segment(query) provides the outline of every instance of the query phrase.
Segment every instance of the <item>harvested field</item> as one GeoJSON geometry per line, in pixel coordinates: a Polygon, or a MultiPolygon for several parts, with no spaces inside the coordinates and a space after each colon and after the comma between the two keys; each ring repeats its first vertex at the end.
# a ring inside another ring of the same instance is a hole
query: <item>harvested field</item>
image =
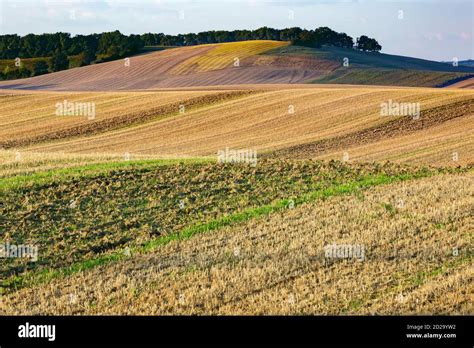
{"type": "MultiPolygon", "coordinates": [[[[116,114],[105,120],[103,128],[91,124],[79,125],[83,136],[79,136],[76,125],[59,132],[46,129],[44,134],[34,135],[39,131],[28,122],[23,122],[24,131],[15,123],[5,128],[3,138],[4,147],[11,147],[16,144],[19,151],[46,153],[96,154],[102,156],[115,156],[127,153],[138,156],[169,157],[215,157],[218,151],[227,147],[235,149],[255,149],[263,157],[342,159],[344,152],[348,152],[351,160],[363,161],[386,160],[433,165],[466,165],[474,162],[471,150],[474,146],[472,133],[474,96],[472,92],[464,90],[365,87],[294,87],[286,89],[247,87],[243,89],[206,91],[198,90],[178,92],[169,92],[175,99],[179,93],[188,97],[184,101],[161,104],[161,94],[133,95],[130,106],[123,102],[121,114],[116,114]],[[398,103],[420,103],[420,118],[415,120],[408,116],[381,116],[381,104],[391,100],[398,103]],[[168,108],[175,109],[180,102],[187,108],[185,113],[167,113],[168,108]],[[148,101],[138,113],[135,105],[140,97],[148,101]],[[65,139],[52,141],[58,133],[65,139]],[[453,152],[459,153],[458,160],[453,160],[453,152]],[[199,106],[188,108],[197,99],[199,106]],[[160,99],[157,103],[150,96],[160,99]]],[[[11,99],[10,112],[3,117],[7,126],[28,97],[14,95],[6,98],[11,99]]],[[[25,112],[24,119],[29,120],[29,112],[25,112]]],[[[53,92],[48,98],[58,98],[53,92]]],[[[34,92],[33,98],[40,98],[34,92]]]]}
{"type": "Polygon", "coordinates": [[[123,60],[108,62],[26,79],[0,82],[0,89],[42,90],[63,91],[106,91],[198,86],[267,83],[303,83],[325,74],[339,66],[339,62],[300,57],[261,60],[261,54],[276,48],[287,46],[289,42],[273,41],[257,41],[251,41],[184,47],[155,52],[136,56],[130,58],[130,65],[126,66],[123,60]]]}
{"type": "Polygon", "coordinates": [[[255,41],[249,41],[226,43],[218,45],[204,45],[203,47],[210,46],[211,48],[201,55],[189,59],[185,62],[174,68],[171,72],[172,74],[179,75],[188,74],[196,72],[202,72],[214,70],[219,70],[233,66],[237,67],[240,63],[240,61],[276,48],[288,46],[289,42],[269,41],[263,41],[257,40],[255,41]]]}
{"type": "Polygon", "coordinates": [[[341,136],[326,139],[310,144],[306,144],[288,148],[271,154],[276,157],[284,157],[299,158],[312,157],[337,150],[343,151],[353,147],[357,147],[366,144],[374,143],[389,139],[396,137],[406,136],[422,130],[432,129],[439,125],[454,119],[468,115],[470,118],[474,117],[474,103],[472,100],[462,101],[440,106],[429,109],[417,120],[407,117],[401,118],[359,131],[341,136]]]}
{"type": "Polygon", "coordinates": [[[191,163],[170,163],[163,165],[145,165],[93,173],[86,176],[73,177],[36,183],[26,181],[20,185],[16,185],[17,177],[5,178],[0,191],[3,204],[0,208],[0,213],[4,218],[4,239],[32,243],[39,246],[42,251],[41,262],[31,264],[21,259],[6,260],[1,265],[0,271],[4,280],[23,270],[35,273],[47,269],[58,269],[102,255],[110,255],[122,248],[143,246],[157,237],[171,235],[195,225],[205,225],[226,216],[242,213],[248,209],[274,204],[282,200],[297,199],[316,190],[322,190],[351,181],[363,181],[368,176],[426,175],[437,172],[389,164],[350,166],[339,163],[263,161],[256,167],[228,164],[224,165],[191,163]]]}
{"type": "Polygon", "coordinates": [[[178,115],[186,109],[191,110],[240,97],[250,95],[252,91],[192,91],[184,93],[174,92],[118,93],[51,93],[44,94],[0,96],[2,103],[0,107],[0,146],[6,149],[59,139],[75,137],[83,135],[92,135],[168,117],[178,115]],[[57,103],[63,104],[65,100],[70,103],[94,103],[94,114],[92,119],[85,115],[56,115],[57,103]],[[185,109],[180,110],[183,105],[185,109]]]}
{"type": "Polygon", "coordinates": [[[320,159],[335,158],[343,158],[346,152],[349,157],[349,161],[359,162],[360,161],[373,161],[388,160],[396,162],[415,163],[420,165],[467,166],[472,166],[474,162],[472,154],[474,149],[474,140],[472,134],[472,128],[473,116],[471,115],[467,118],[455,119],[432,128],[408,135],[397,136],[365,145],[355,145],[345,150],[330,151],[319,157],[320,159]]]}
{"type": "Polygon", "coordinates": [[[351,69],[341,73],[340,56],[348,50],[302,48],[275,41],[252,41],[171,49],[132,57],[128,67],[121,61],[99,64],[19,81],[0,82],[0,242],[37,246],[38,260],[12,256],[0,259],[0,314],[363,314],[472,314],[473,279],[472,244],[474,185],[474,92],[467,88],[430,88],[302,84],[309,81],[340,77],[344,82],[365,81],[428,86],[461,73],[444,64],[403,57],[351,51],[351,69]],[[57,115],[58,104],[95,105],[93,115],[57,115]],[[356,254],[327,255],[327,245],[346,245],[356,254]],[[217,154],[236,150],[257,155],[221,161],[217,154]],[[382,111],[388,104],[396,106],[387,116],[382,111]]]}
{"type": "Polygon", "coordinates": [[[0,88],[5,88],[33,90],[80,90],[87,91],[102,90],[135,89],[143,89],[156,87],[163,78],[165,73],[186,60],[196,55],[200,55],[210,47],[188,47],[180,49],[173,49],[150,53],[130,58],[130,67],[125,66],[124,60],[119,60],[105,63],[97,64],[26,79],[1,82],[0,88]]]}
{"type": "Polygon", "coordinates": [[[272,84],[329,83],[371,85],[431,87],[442,86],[452,80],[474,73],[474,68],[460,67],[454,68],[447,64],[419,59],[331,47],[316,49],[292,45],[288,42],[264,40],[247,41],[172,48],[130,57],[129,64],[120,60],[72,69],[26,79],[0,82],[0,89],[66,91],[108,91],[226,85],[253,84],[272,84]],[[341,64],[345,58],[350,59],[350,66],[345,67],[341,64]]]}
{"type": "Polygon", "coordinates": [[[219,230],[198,235],[189,240],[172,241],[144,254],[130,254],[118,261],[22,289],[4,296],[0,311],[5,314],[277,314],[472,314],[473,275],[472,262],[472,202],[474,198],[474,178],[472,173],[448,174],[372,188],[349,196],[331,197],[313,204],[306,203],[285,209],[269,216],[219,230]],[[330,258],[323,247],[331,244],[363,246],[357,257],[330,258]]]}

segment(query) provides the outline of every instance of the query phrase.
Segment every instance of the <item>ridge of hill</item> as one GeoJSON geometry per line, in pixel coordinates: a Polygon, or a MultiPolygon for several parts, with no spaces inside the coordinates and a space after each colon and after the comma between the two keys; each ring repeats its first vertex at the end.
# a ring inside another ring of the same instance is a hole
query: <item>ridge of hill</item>
{"type": "Polygon", "coordinates": [[[258,40],[175,48],[138,55],[127,59],[98,64],[25,79],[0,82],[0,89],[71,91],[103,91],[226,85],[255,84],[333,83],[344,84],[381,85],[425,87],[445,86],[453,81],[459,81],[474,75],[474,68],[463,66],[454,67],[444,63],[430,61],[421,59],[332,47],[325,47],[318,49],[290,45],[290,42],[258,40]]]}

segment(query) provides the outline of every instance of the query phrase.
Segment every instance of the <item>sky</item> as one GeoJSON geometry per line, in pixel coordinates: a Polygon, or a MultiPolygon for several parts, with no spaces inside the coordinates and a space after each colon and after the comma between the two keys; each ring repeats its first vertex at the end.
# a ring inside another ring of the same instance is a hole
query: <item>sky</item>
{"type": "Polygon", "coordinates": [[[0,0],[0,34],[16,34],[66,32],[73,34],[87,34],[118,30],[125,34],[157,33],[174,34],[215,30],[254,29],[264,26],[282,28],[297,26],[308,29],[327,26],[338,32],[344,32],[355,38],[363,34],[376,38],[383,47],[382,52],[387,53],[443,61],[474,59],[474,0],[250,0],[0,0]]]}

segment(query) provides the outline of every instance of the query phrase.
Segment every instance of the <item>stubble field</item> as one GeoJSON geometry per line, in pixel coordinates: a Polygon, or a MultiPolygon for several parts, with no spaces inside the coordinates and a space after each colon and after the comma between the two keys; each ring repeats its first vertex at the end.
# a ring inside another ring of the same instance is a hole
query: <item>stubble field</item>
{"type": "MultiPolygon", "coordinates": [[[[0,314],[408,314],[472,314],[473,284],[472,252],[473,232],[474,92],[467,90],[347,86],[274,86],[251,85],[171,90],[120,92],[74,92],[2,91],[0,97],[0,230],[2,243],[35,245],[38,249],[38,261],[21,258],[2,258],[0,265],[1,291],[0,314]],[[64,102],[95,102],[96,113],[92,119],[82,116],[57,116],[55,104],[64,102]],[[256,163],[217,163],[217,152],[229,149],[257,150],[256,163]],[[420,115],[381,115],[381,105],[388,102],[420,104],[420,115]],[[328,256],[325,248],[332,245],[356,248],[360,254],[328,256]]],[[[219,56],[208,55],[179,73],[184,75],[219,63],[219,56]]]]}
{"type": "Polygon", "coordinates": [[[20,288],[3,296],[2,312],[8,314],[287,314],[472,314],[473,279],[472,254],[472,201],[474,197],[473,173],[436,175],[409,181],[398,181],[387,185],[346,191],[342,197],[329,190],[314,200],[286,206],[270,214],[257,216],[237,224],[169,241],[148,249],[132,249],[113,261],[98,263],[95,267],[80,269],[20,288]],[[362,246],[364,252],[356,258],[335,259],[326,257],[324,246],[333,244],[362,246]]]}
{"type": "Polygon", "coordinates": [[[331,87],[267,88],[255,85],[250,88],[238,88],[222,90],[193,90],[183,91],[99,93],[37,93],[0,96],[2,129],[0,133],[0,145],[10,153],[2,156],[14,161],[16,153],[62,153],[106,157],[128,154],[132,157],[172,158],[195,157],[215,157],[218,151],[227,147],[235,149],[255,149],[261,156],[294,159],[331,159],[342,160],[344,155],[351,161],[380,161],[387,160],[403,163],[450,166],[465,165],[473,163],[474,143],[472,132],[474,117],[474,92],[463,90],[446,90],[418,88],[331,87]],[[55,105],[65,100],[72,102],[96,102],[96,114],[93,121],[84,116],[55,116],[55,105]],[[381,115],[381,105],[390,102],[419,104],[419,117],[407,115],[381,115]]]}

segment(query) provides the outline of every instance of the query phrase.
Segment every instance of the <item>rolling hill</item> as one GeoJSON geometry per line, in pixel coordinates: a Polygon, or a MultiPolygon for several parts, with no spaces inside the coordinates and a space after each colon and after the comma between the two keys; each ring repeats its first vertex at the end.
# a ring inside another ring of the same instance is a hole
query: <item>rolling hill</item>
{"type": "Polygon", "coordinates": [[[471,90],[414,88],[288,85],[277,88],[254,85],[238,89],[141,92],[25,92],[1,96],[0,115],[0,144],[13,160],[15,151],[38,153],[66,153],[84,156],[94,154],[109,157],[129,153],[133,156],[144,156],[160,158],[206,157],[215,158],[217,152],[228,147],[257,149],[259,156],[268,157],[309,159],[341,159],[346,151],[354,161],[388,160],[407,163],[454,166],[473,163],[474,141],[472,134],[474,96],[471,90]],[[64,101],[77,102],[91,101],[96,103],[96,117],[92,120],[82,116],[68,117],[55,115],[55,105],[64,101]],[[404,103],[420,103],[420,118],[416,120],[409,116],[381,116],[381,105],[389,100],[404,103]],[[458,153],[458,160],[452,161],[453,152],[458,153]]]}
{"type": "Polygon", "coordinates": [[[67,91],[102,91],[147,89],[246,84],[274,84],[325,83],[433,87],[448,85],[453,81],[458,81],[474,74],[474,68],[465,66],[453,67],[447,64],[406,57],[329,47],[317,49],[295,46],[291,46],[289,42],[257,40],[176,48],[141,54],[130,58],[129,65],[122,60],[93,65],[26,79],[0,82],[0,89],[46,90],[67,91]],[[343,65],[345,58],[348,66],[343,65]]]}
{"type": "Polygon", "coordinates": [[[471,70],[417,59],[328,48],[316,50],[274,41],[256,41],[169,49],[133,56],[128,67],[121,60],[0,84],[0,213],[4,239],[35,245],[39,249],[37,263],[29,258],[4,258],[0,266],[0,314],[154,314],[470,314],[472,310],[472,213],[474,149],[474,90],[466,88],[432,88],[469,75],[471,70]],[[327,257],[325,247],[337,244],[359,249],[358,258],[327,257]],[[219,161],[218,153],[233,151],[254,152],[256,161],[219,161]],[[395,105],[397,112],[384,114],[386,104],[395,105]],[[72,113],[64,112],[63,105],[72,105],[72,113]],[[343,57],[348,58],[349,67],[342,66],[343,57]],[[374,83],[394,86],[361,86],[374,83]]]}

